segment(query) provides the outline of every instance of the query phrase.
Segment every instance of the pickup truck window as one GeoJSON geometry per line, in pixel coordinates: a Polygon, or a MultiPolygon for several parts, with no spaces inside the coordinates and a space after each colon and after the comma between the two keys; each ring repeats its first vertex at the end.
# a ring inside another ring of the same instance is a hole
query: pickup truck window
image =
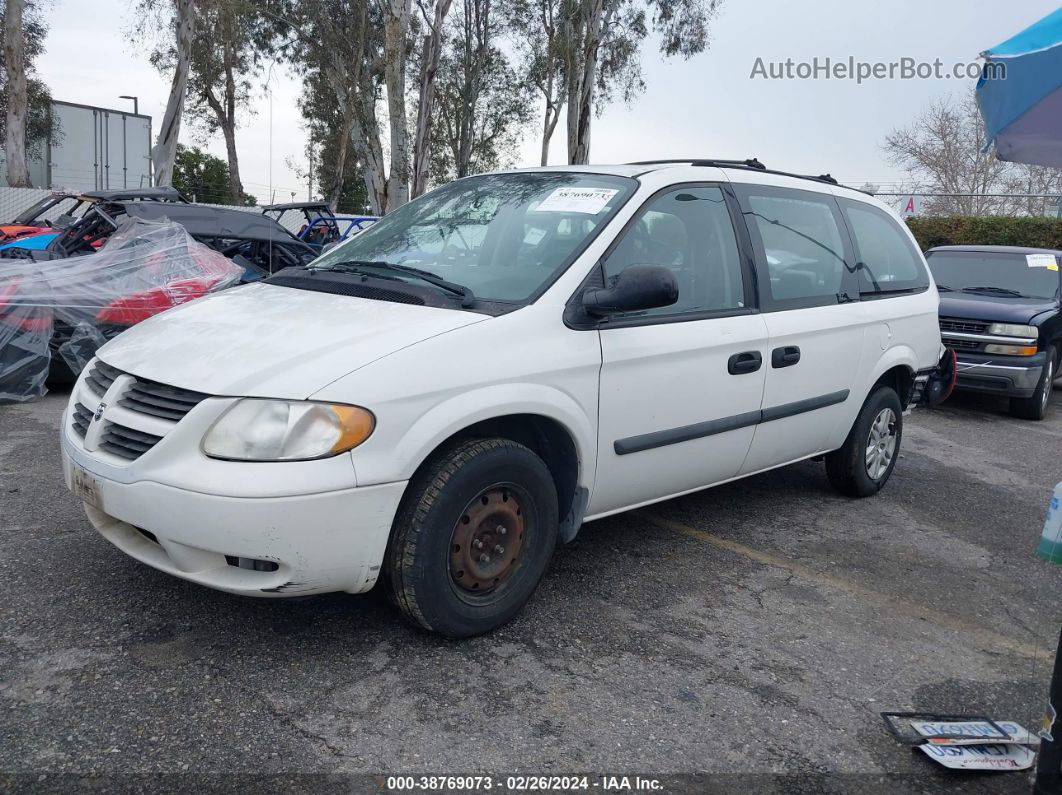
{"type": "Polygon", "coordinates": [[[1053,299],[1058,297],[1060,288],[1059,261],[1049,262],[1050,255],[1033,255],[1032,260],[1026,254],[1007,252],[947,251],[931,251],[927,256],[927,261],[940,291],[963,291],[1005,298],[1030,298],[1053,299]]]}
{"type": "MultiPolygon", "coordinates": [[[[447,184],[383,217],[368,229],[315,259],[309,267],[325,270],[348,263],[363,263],[363,267],[378,263],[411,267],[469,289],[477,299],[511,302],[530,300],[567,268],[631,194],[638,183],[629,178],[574,172],[512,172],[471,177],[447,184]]],[[[401,279],[403,275],[393,269],[385,275],[401,279]]]]}

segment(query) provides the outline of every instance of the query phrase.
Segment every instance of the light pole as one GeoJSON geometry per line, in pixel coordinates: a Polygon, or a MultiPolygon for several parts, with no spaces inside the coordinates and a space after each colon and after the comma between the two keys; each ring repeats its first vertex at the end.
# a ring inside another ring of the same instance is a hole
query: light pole
{"type": "Polygon", "coordinates": [[[120,95],[119,98],[124,99],[132,100],[134,107],[134,115],[139,115],[138,110],[138,97],[130,95],[120,95]]]}

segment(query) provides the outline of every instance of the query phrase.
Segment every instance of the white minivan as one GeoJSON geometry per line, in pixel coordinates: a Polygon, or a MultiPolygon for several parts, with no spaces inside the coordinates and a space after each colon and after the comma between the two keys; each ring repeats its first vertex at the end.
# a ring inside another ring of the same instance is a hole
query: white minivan
{"type": "Polygon", "coordinates": [[[831,180],[769,171],[757,161],[687,160],[522,170],[474,176],[447,184],[399,209],[303,268],[288,268],[265,280],[193,301],[140,324],[101,348],[74,387],[60,430],[66,480],[101,535],[138,561],[190,581],[240,595],[271,596],[367,591],[381,578],[402,614],[424,628],[452,637],[483,633],[511,619],[533,594],[557,542],[570,541],[582,523],[805,459],[824,455],[829,481],[845,495],[870,496],[886,483],[897,461],[905,413],[941,357],[937,292],[915,240],[888,206],[831,180]]]}

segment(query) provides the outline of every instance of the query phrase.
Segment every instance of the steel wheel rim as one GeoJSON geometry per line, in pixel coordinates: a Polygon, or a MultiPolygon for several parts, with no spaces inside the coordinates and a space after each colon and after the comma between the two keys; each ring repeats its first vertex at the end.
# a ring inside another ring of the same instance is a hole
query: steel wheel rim
{"type": "Polygon", "coordinates": [[[884,408],[876,416],[871,426],[865,451],[865,466],[868,476],[875,481],[881,478],[889,468],[895,456],[897,445],[896,427],[897,423],[896,413],[890,408],[884,408]]]}
{"type": "Polygon", "coordinates": [[[459,517],[450,538],[448,567],[451,583],[458,593],[467,598],[490,594],[504,587],[512,578],[522,559],[528,527],[528,495],[521,489],[511,484],[497,484],[481,491],[466,506],[459,517]]]}

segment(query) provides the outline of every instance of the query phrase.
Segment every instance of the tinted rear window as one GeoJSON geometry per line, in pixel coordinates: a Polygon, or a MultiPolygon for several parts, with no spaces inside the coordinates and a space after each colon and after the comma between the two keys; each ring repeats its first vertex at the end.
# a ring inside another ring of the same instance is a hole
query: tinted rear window
{"type": "Polygon", "coordinates": [[[865,296],[911,292],[928,288],[929,280],[917,249],[895,220],[886,213],[877,208],[866,204],[844,200],[842,206],[856,249],[860,293],[865,296]]]}

